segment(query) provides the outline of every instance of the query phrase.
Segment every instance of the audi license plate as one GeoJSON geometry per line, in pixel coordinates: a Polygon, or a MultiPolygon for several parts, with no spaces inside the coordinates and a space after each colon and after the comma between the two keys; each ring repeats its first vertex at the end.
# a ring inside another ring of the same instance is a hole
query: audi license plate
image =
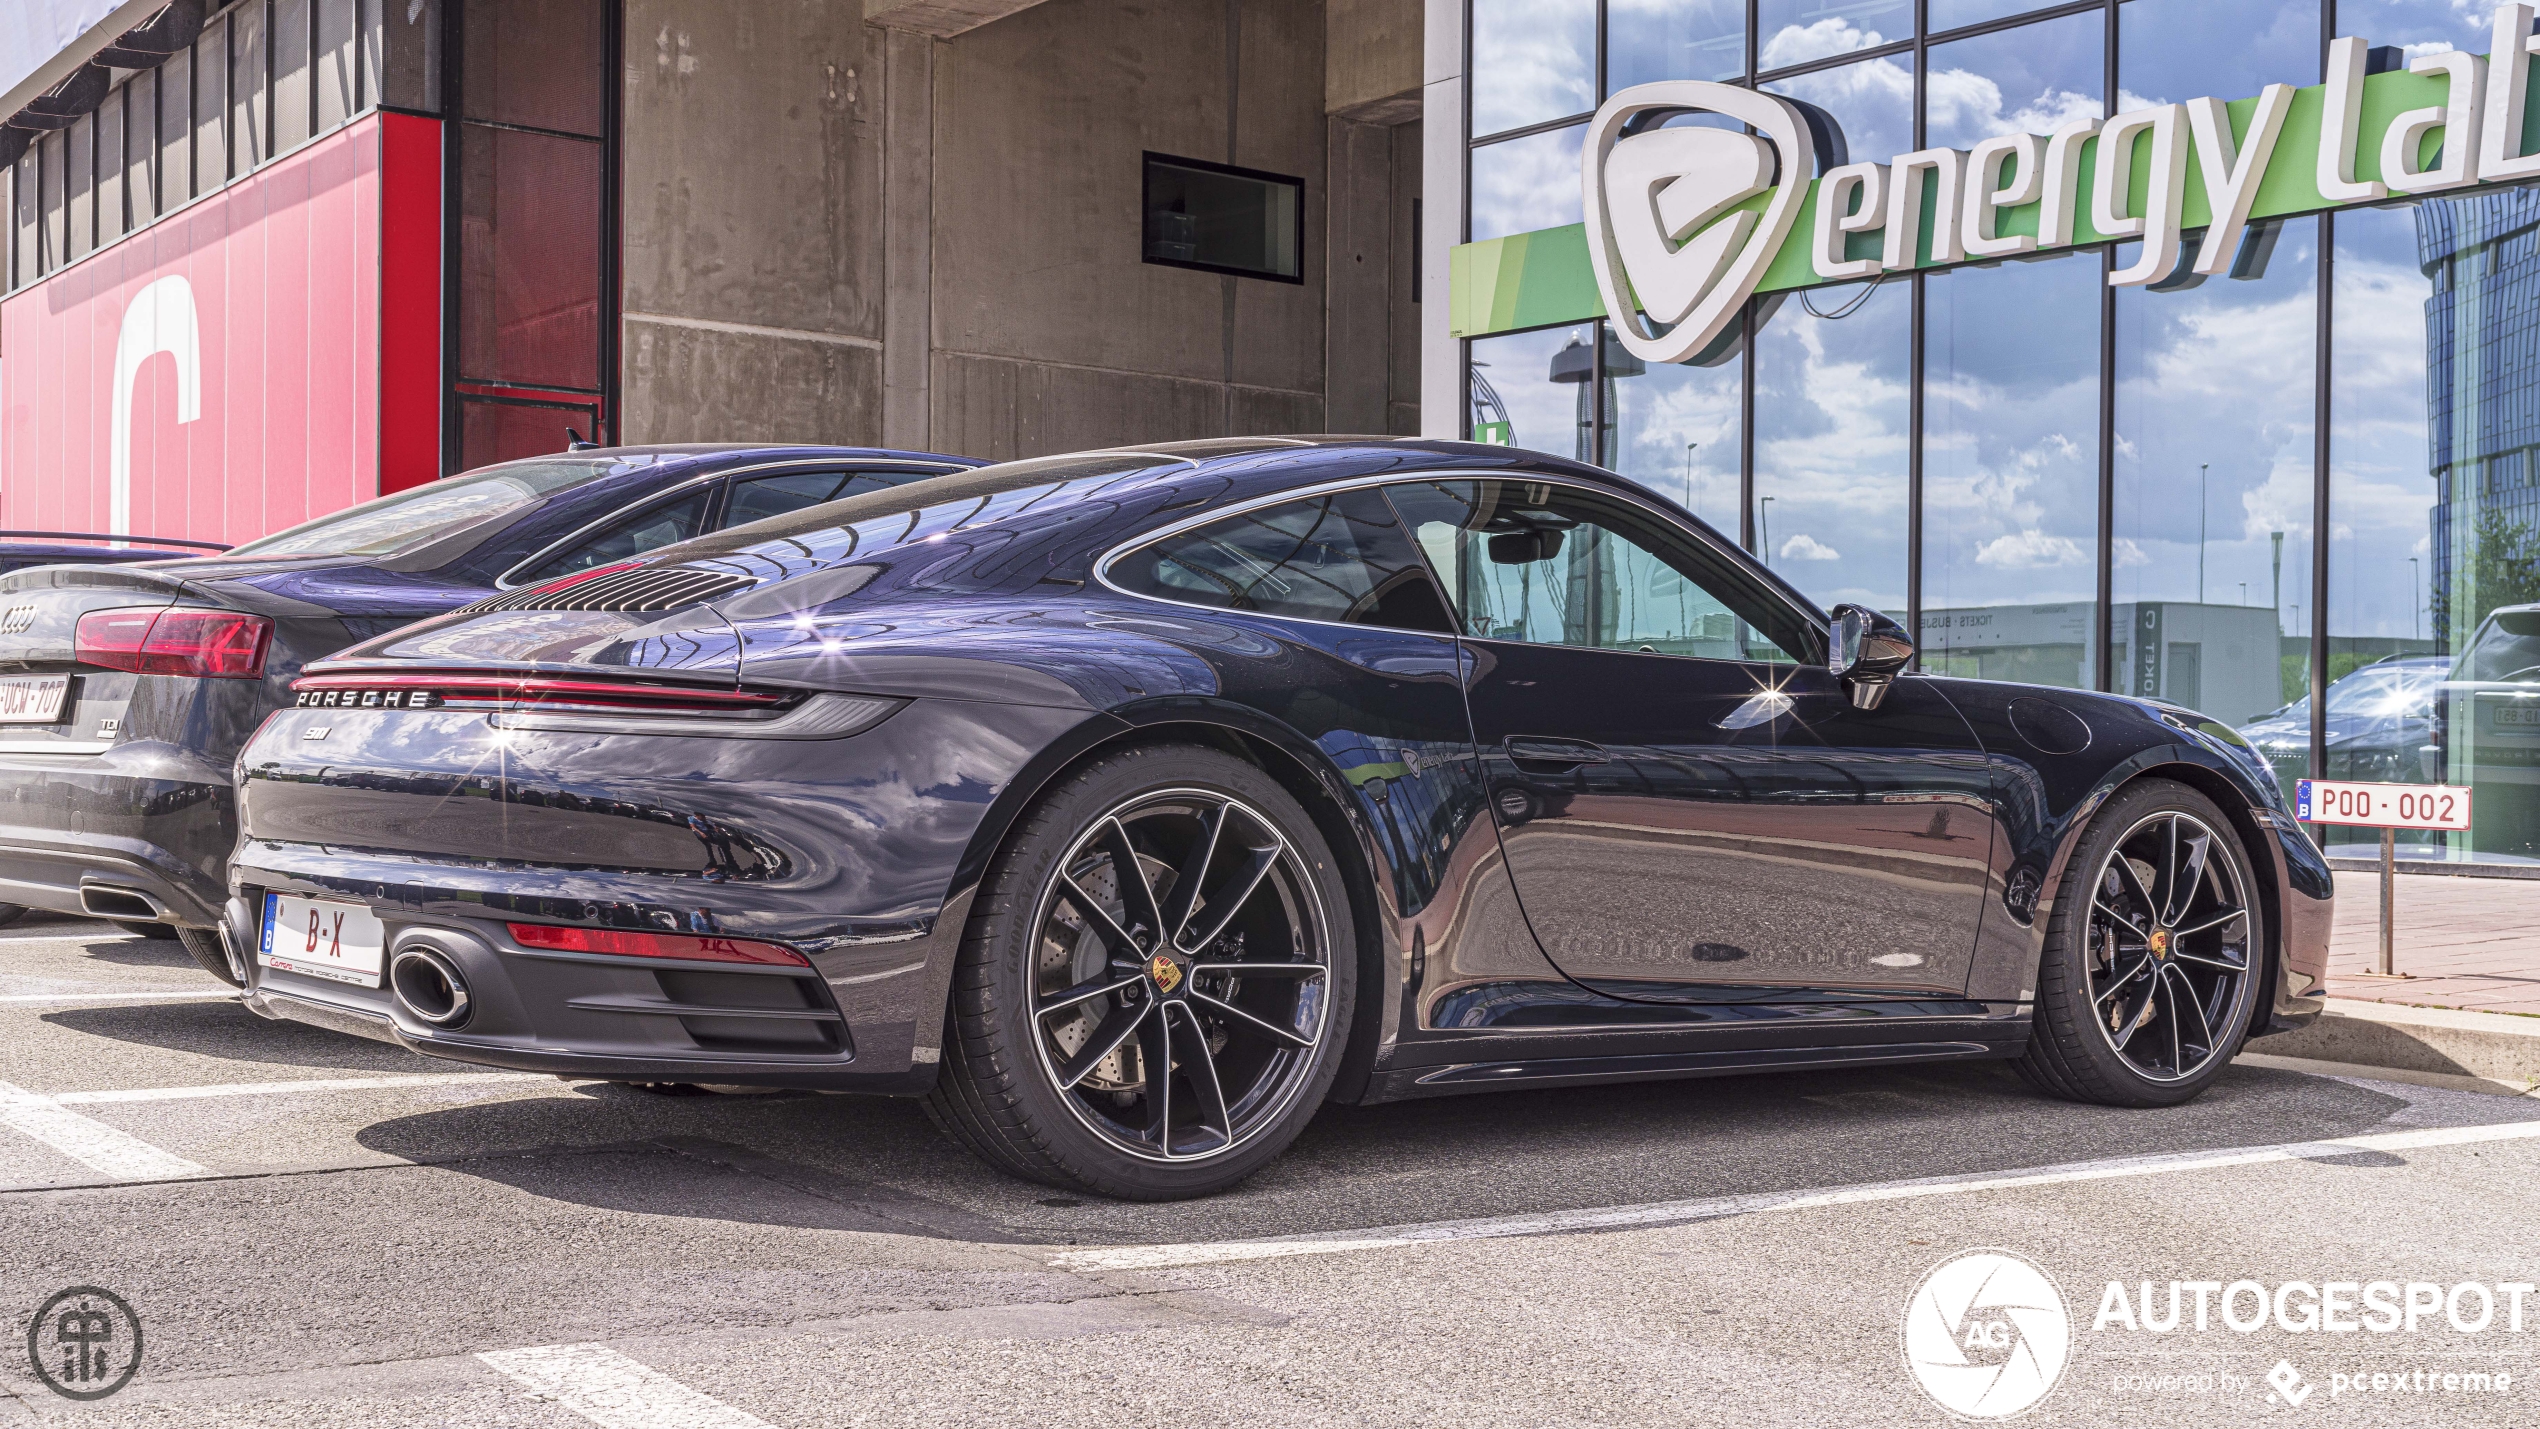
{"type": "Polygon", "coordinates": [[[372,988],[380,987],[384,940],[384,926],[371,911],[359,904],[267,894],[257,956],[262,966],[316,978],[372,988]]]}
{"type": "Polygon", "coordinates": [[[2493,723],[2497,726],[2540,727],[2540,703],[2517,703],[2498,705],[2494,711],[2493,723]]]}
{"type": "Polygon", "coordinates": [[[0,678],[0,724],[49,724],[60,721],[71,679],[66,675],[0,678]]]}

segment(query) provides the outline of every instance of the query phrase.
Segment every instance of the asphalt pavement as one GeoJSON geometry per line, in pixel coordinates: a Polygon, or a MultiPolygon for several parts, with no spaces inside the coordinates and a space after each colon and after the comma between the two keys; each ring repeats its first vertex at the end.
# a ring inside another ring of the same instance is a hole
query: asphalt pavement
{"type": "Polygon", "coordinates": [[[939,1137],[915,1102],[811,1095],[683,1096],[467,1068],[248,1014],[171,943],[67,919],[0,930],[0,1424],[399,1426],[1245,1425],[1944,1425],[1946,1401],[2045,1425],[2540,1423],[2540,1099],[2241,1065],[2189,1107],[2136,1113],[2047,1102],[1991,1064],[1747,1077],[1326,1109],[1291,1152],[1235,1192],[1183,1205],[1127,1206],[1004,1179],[939,1137]],[[91,1296],[73,1365],[62,1308],[29,1325],[71,1287],[111,1292],[145,1334],[137,1370],[114,1393],[83,1401],[124,1361],[130,1322],[91,1296]]]}

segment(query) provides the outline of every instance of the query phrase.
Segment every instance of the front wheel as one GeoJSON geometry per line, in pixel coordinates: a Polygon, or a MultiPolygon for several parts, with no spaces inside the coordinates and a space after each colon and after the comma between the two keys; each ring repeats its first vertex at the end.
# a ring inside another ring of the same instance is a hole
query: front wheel
{"type": "Polygon", "coordinates": [[[2146,780],[2122,790],[2093,820],[2065,873],[2047,933],[2029,1046],[2014,1066],[2034,1084],[2064,1098],[2127,1107],[2170,1106],[2193,1098],[2217,1077],[2240,1047],[2252,1018],[2265,939],[2250,860],[2221,810],[2200,792],[2167,780],[2146,780]]]}
{"type": "Polygon", "coordinates": [[[1350,1022],[1356,960],[1347,896],[1330,849],[1303,807],[1262,769],[1214,749],[1150,745],[1103,757],[1066,777],[1025,816],[984,879],[959,958],[939,1085],[927,1103],[941,1126],[990,1163],[1031,1180],[1130,1200],[1162,1200],[1206,1194],[1236,1183],[1283,1150],[1310,1119],[1335,1075],[1350,1022]]]}

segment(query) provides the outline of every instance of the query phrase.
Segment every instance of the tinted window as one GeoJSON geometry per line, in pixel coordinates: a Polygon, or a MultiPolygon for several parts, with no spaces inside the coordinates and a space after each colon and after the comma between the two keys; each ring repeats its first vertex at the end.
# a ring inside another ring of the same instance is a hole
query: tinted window
{"type": "Polygon", "coordinates": [[[516,578],[520,584],[531,584],[633,557],[674,542],[686,540],[699,533],[713,488],[703,486],[672,502],[647,508],[607,525],[597,533],[516,578]]]}
{"type": "Polygon", "coordinates": [[[355,506],[235,548],[229,557],[268,557],[318,555],[382,555],[410,547],[471,522],[518,509],[553,491],[639,464],[615,457],[602,459],[558,459],[515,462],[447,478],[355,506]]]}
{"type": "Polygon", "coordinates": [[[722,526],[730,527],[782,515],[851,496],[860,495],[935,473],[814,471],[781,473],[747,478],[735,482],[722,526]]]}
{"type": "Polygon", "coordinates": [[[1124,556],[1111,566],[1108,577],[1124,590],[1187,603],[1334,622],[1451,633],[1452,624],[1409,539],[1380,493],[1364,489],[1244,513],[1159,541],[1124,556]]]}
{"type": "Polygon", "coordinates": [[[1723,659],[1805,662],[1818,645],[1812,622],[1711,546],[1625,502],[1557,484],[1498,481],[1461,481],[1397,485],[1388,491],[1464,619],[1465,631],[1477,637],[1723,659]]]}

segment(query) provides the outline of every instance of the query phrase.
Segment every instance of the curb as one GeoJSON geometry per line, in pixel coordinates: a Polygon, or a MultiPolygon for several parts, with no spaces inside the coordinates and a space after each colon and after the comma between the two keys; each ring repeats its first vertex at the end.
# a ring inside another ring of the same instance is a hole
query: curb
{"type": "Polygon", "coordinates": [[[2245,1051],[2270,1057],[2292,1058],[2440,1075],[2474,1077],[2524,1088],[2540,1086],[2540,1018],[2331,998],[2321,1016],[2306,1028],[2248,1041],[2245,1051]]]}

